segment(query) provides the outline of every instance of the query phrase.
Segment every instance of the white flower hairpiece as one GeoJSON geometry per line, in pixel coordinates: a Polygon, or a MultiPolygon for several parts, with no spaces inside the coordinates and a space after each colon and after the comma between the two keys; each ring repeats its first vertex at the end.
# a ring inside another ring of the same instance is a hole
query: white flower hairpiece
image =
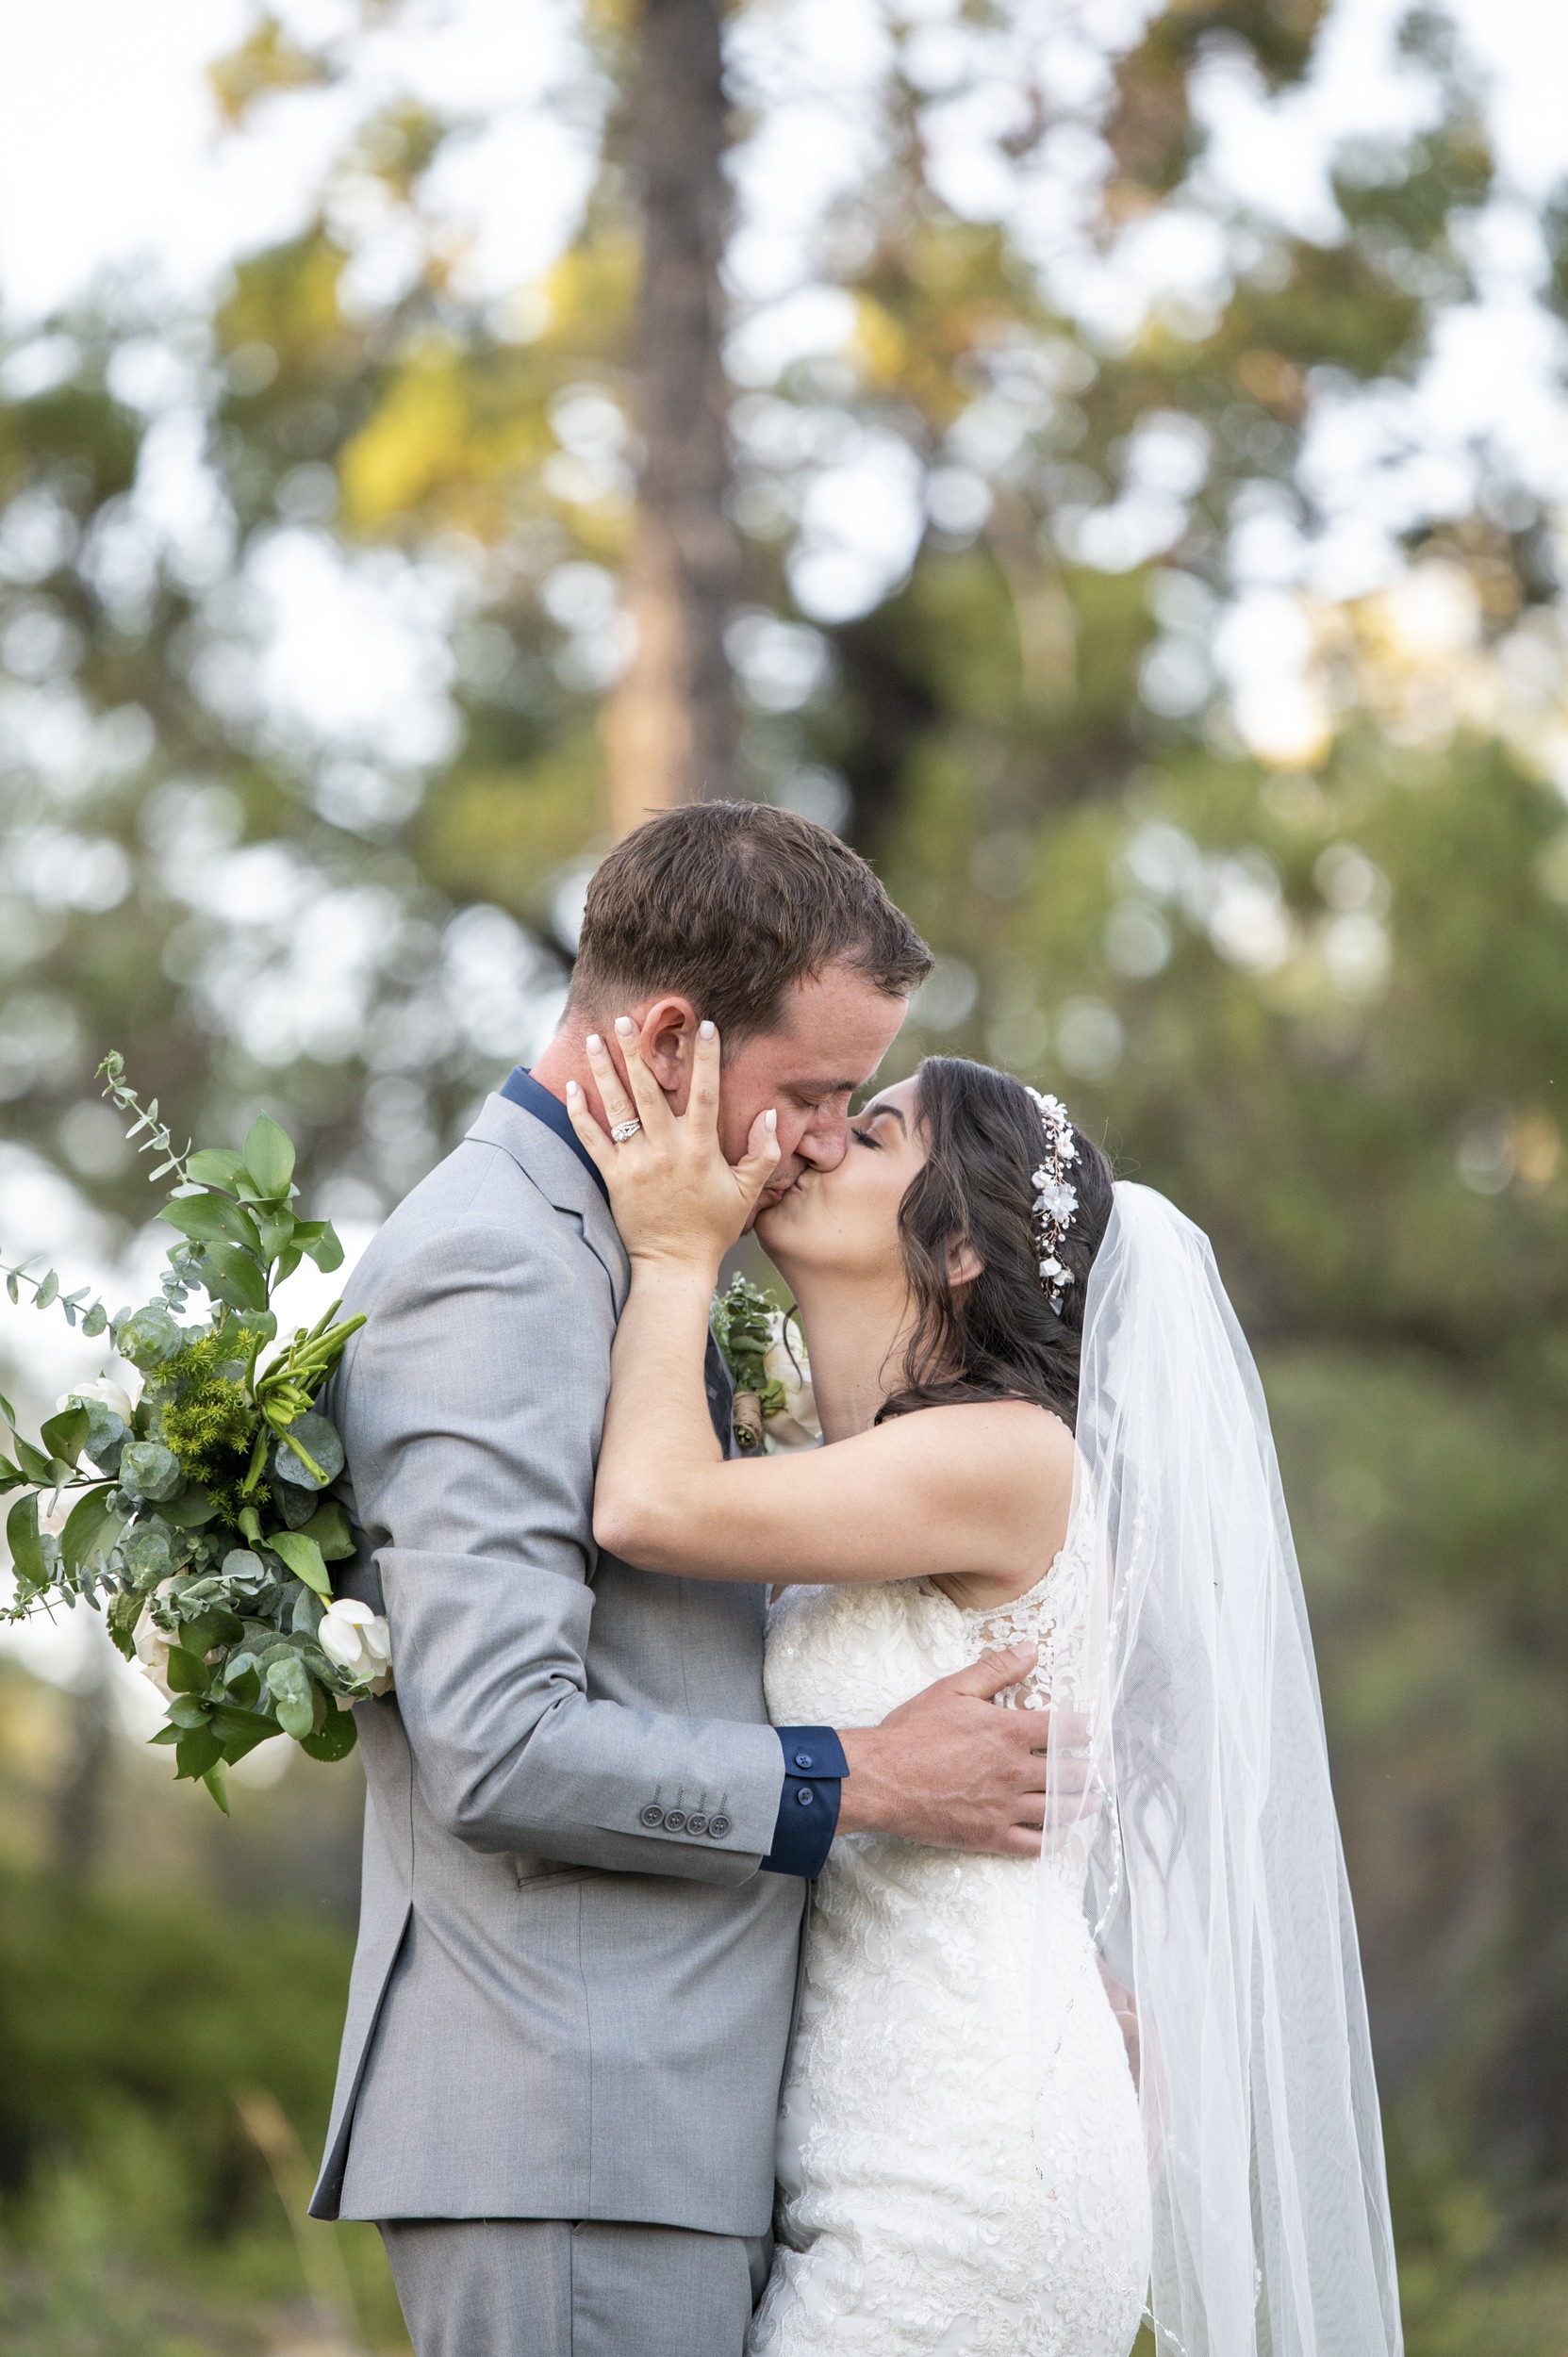
{"type": "Polygon", "coordinates": [[[1040,1165],[1031,1175],[1034,1188],[1033,1210],[1038,1223],[1039,1276],[1053,1311],[1060,1316],[1065,1294],[1075,1278],[1060,1259],[1060,1250],[1078,1207],[1077,1192],[1065,1176],[1077,1158],[1076,1134],[1058,1097],[1028,1088],[1027,1092],[1039,1112],[1045,1138],[1045,1152],[1040,1165]]]}

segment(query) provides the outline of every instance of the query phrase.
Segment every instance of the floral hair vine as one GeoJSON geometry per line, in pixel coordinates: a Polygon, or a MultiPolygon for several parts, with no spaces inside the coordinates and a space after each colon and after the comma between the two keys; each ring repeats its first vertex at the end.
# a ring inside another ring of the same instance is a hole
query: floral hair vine
{"type": "Polygon", "coordinates": [[[1075,1132],[1058,1097],[1026,1089],[1039,1113],[1045,1138],[1045,1156],[1032,1176],[1034,1188],[1033,1210],[1038,1225],[1039,1276],[1054,1313],[1061,1314],[1066,1291],[1075,1280],[1060,1258],[1060,1250],[1078,1207],[1077,1190],[1067,1181],[1066,1173],[1077,1158],[1075,1132]]]}

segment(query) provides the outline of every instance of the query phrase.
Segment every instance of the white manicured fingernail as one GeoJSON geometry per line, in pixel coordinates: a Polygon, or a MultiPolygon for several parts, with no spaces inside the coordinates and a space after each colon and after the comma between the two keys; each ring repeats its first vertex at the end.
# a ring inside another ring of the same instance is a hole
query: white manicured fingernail
{"type": "Polygon", "coordinates": [[[635,1027],[631,1019],[624,1015],[616,1019],[615,1028],[618,1033],[623,1037],[630,1037],[634,1032],[635,1027]]]}
{"type": "Polygon", "coordinates": [[[589,1053],[599,1053],[602,1052],[603,1042],[598,1033],[589,1033],[586,1039],[586,1046],[589,1053]]]}
{"type": "Polygon", "coordinates": [[[581,1094],[578,1083],[574,1080],[569,1079],[566,1083],[566,1094],[569,1098],[573,1098],[581,1094]]]}
{"type": "Polygon", "coordinates": [[[777,1114],[776,1110],[770,1109],[766,1112],[764,1116],[766,1129],[770,1132],[776,1131],[777,1126],[777,1114]]]}
{"type": "Polygon", "coordinates": [[[716,1035],[715,1027],[711,1020],[704,1020],[699,1025],[699,1036],[704,1040],[710,1040],[716,1035]]]}

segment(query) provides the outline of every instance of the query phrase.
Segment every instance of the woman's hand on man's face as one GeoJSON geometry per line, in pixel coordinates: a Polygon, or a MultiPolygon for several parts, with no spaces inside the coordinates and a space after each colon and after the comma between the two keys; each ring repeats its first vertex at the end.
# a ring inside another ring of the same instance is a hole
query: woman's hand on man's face
{"type": "Polygon", "coordinates": [[[590,1034],[586,1051],[611,1132],[636,1124],[619,1143],[594,1119],[582,1088],[568,1081],[567,1108],[576,1134],[605,1179],[618,1226],[633,1261],[701,1265],[712,1273],[724,1253],[743,1232],[779,1161],[776,1113],[761,1112],[751,1126],[746,1152],[735,1165],[727,1162],[717,1139],[721,1052],[715,1026],[703,1022],[697,1032],[688,1111],[679,1117],[642,1057],[636,1025],[623,1016],[616,1022],[616,1036],[626,1068],[630,1096],[602,1040],[590,1034]]]}

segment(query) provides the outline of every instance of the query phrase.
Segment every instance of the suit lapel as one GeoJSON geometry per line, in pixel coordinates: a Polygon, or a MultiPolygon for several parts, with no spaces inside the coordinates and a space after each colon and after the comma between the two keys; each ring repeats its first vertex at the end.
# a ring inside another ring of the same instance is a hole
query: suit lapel
{"type": "MultiPolygon", "coordinates": [[[[619,1318],[629,1290],[630,1271],[626,1251],[598,1185],[571,1149],[543,1123],[503,1096],[491,1094],[467,1135],[471,1140],[496,1146],[512,1157],[554,1208],[579,1219],[585,1243],[603,1266],[610,1281],[616,1313],[619,1318]]],[[[710,1330],[705,1356],[704,1385],[714,1430],[726,1456],[734,1454],[733,1382],[716,1339],[710,1330]]]]}
{"type": "Polygon", "coordinates": [[[509,1155],[554,1208],[578,1219],[586,1244],[603,1266],[610,1282],[617,1316],[623,1308],[631,1277],[627,1256],[609,1210],[595,1180],[571,1148],[542,1122],[496,1093],[489,1096],[467,1135],[470,1139],[497,1146],[509,1155]]]}

